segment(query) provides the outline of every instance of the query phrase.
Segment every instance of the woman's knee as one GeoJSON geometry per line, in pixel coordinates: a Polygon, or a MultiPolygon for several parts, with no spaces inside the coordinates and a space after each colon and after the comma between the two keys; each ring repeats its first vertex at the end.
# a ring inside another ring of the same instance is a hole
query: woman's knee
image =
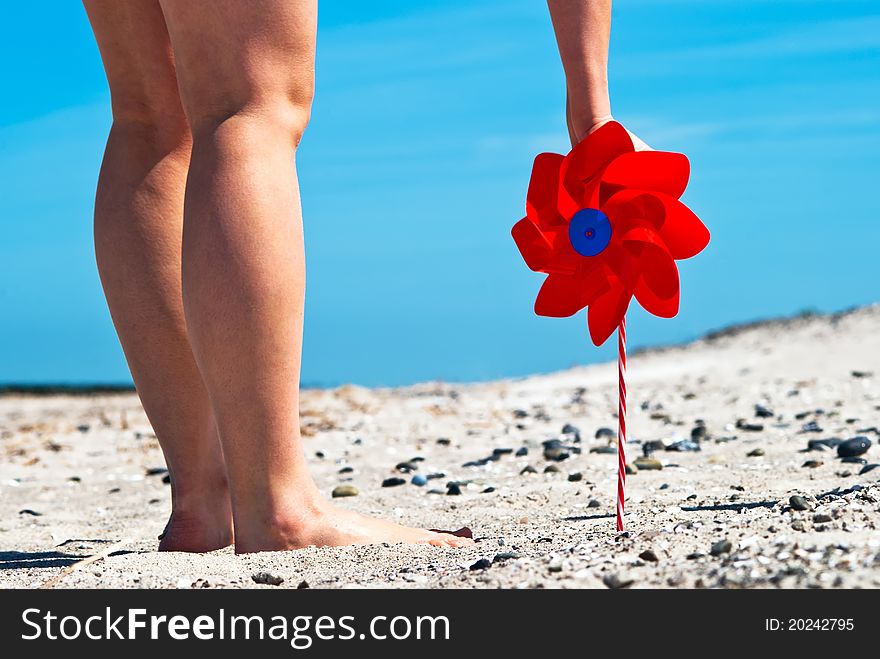
{"type": "Polygon", "coordinates": [[[149,146],[162,151],[174,150],[191,143],[191,134],[180,99],[175,90],[142,90],[137,88],[131,89],[124,86],[111,87],[111,101],[114,131],[125,133],[128,139],[143,141],[149,146]]]}
{"type": "Polygon", "coordinates": [[[187,114],[191,130],[195,141],[213,137],[220,133],[240,134],[244,137],[250,135],[263,134],[290,144],[293,149],[297,147],[307,127],[310,117],[312,96],[310,91],[293,94],[263,94],[244,99],[212,99],[203,103],[191,103],[192,107],[187,107],[187,114]]]}

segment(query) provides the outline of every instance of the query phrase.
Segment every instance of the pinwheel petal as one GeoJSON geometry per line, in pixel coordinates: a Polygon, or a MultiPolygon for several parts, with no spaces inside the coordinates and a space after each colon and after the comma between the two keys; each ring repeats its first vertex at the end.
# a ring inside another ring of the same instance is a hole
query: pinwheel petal
{"type": "Polygon", "coordinates": [[[554,274],[547,277],[540,290],[535,302],[535,311],[537,315],[553,317],[570,317],[585,307],[588,302],[588,292],[583,286],[584,280],[578,277],[554,274]]]}
{"type": "Polygon", "coordinates": [[[633,143],[628,133],[619,123],[612,121],[605,124],[579,142],[565,157],[560,167],[561,193],[560,211],[567,217],[571,214],[562,203],[568,196],[578,208],[584,201],[585,194],[584,186],[587,181],[598,174],[617,157],[634,151],[633,143]]]}
{"type": "Polygon", "coordinates": [[[553,250],[550,243],[534,223],[529,218],[524,218],[515,224],[512,230],[512,236],[523,258],[530,269],[536,271],[542,271],[553,257],[553,250]]]}
{"type": "Polygon", "coordinates": [[[618,326],[626,313],[632,294],[618,282],[612,282],[609,289],[594,300],[588,307],[588,324],[590,335],[594,345],[599,346],[605,342],[618,326]]]}
{"type": "Polygon", "coordinates": [[[527,194],[526,211],[529,218],[541,227],[549,227],[563,222],[557,207],[557,197],[559,186],[560,169],[564,156],[554,153],[541,153],[535,158],[527,194]]]}
{"type": "Polygon", "coordinates": [[[625,232],[637,226],[651,226],[658,230],[665,219],[665,206],[656,193],[648,193],[638,190],[620,190],[612,195],[603,202],[600,207],[612,220],[615,230],[619,232],[625,232]]]}
{"type": "Polygon", "coordinates": [[[664,206],[665,216],[658,233],[674,258],[679,260],[693,257],[700,252],[708,245],[710,238],[710,233],[701,220],[685,205],[678,200],[667,195],[657,194],[657,198],[664,206]]]}
{"type": "Polygon", "coordinates": [[[624,232],[638,226],[653,226],[674,259],[690,258],[704,249],[710,240],[709,231],[698,217],[682,202],[669,195],[655,192],[647,193],[635,190],[621,190],[607,199],[601,208],[611,218],[616,230],[624,232]]]}
{"type": "Polygon", "coordinates": [[[639,260],[641,268],[641,277],[640,282],[644,282],[648,289],[662,299],[670,299],[678,296],[680,287],[679,273],[674,260],[665,248],[649,245],[643,245],[641,256],[639,260]]]}
{"type": "Polygon", "coordinates": [[[677,199],[683,194],[689,180],[690,166],[687,157],[680,153],[657,151],[639,151],[620,155],[608,164],[601,176],[603,185],[608,187],[608,196],[619,189],[635,189],[644,191],[665,193],[677,199]]]}
{"type": "Polygon", "coordinates": [[[575,145],[566,157],[566,175],[582,182],[595,175],[617,158],[625,154],[630,154],[634,152],[632,140],[624,127],[617,122],[612,121],[605,124],[575,145]]]}
{"type": "Polygon", "coordinates": [[[631,293],[634,289],[639,277],[639,267],[638,260],[632,250],[625,247],[621,239],[617,244],[609,247],[604,254],[605,258],[604,262],[623,287],[631,293]]]}
{"type": "Polygon", "coordinates": [[[677,315],[679,308],[680,296],[678,289],[673,296],[669,298],[662,298],[656,295],[650,288],[642,278],[637,284],[634,293],[636,300],[645,310],[654,315],[664,318],[671,318],[677,315]]]}
{"type": "Polygon", "coordinates": [[[655,295],[662,299],[668,299],[678,294],[679,286],[679,279],[677,267],[674,260],[665,245],[656,232],[646,228],[635,228],[625,234],[622,238],[625,245],[636,261],[640,278],[655,295]]]}

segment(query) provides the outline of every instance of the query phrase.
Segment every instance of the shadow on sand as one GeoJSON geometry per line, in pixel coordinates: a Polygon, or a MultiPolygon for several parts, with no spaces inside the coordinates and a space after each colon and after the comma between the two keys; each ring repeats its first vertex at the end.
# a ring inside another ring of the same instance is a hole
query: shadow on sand
{"type": "Polygon", "coordinates": [[[66,567],[88,557],[87,555],[76,555],[54,551],[36,552],[0,551],[0,570],[30,568],[51,568],[66,567]]]}

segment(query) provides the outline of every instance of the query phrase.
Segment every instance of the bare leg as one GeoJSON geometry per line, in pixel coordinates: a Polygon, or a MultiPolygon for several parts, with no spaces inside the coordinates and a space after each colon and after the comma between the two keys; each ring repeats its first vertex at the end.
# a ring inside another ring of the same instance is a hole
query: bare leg
{"type": "MultiPolygon", "coordinates": [[[[547,0],[566,79],[566,115],[570,138],[573,145],[598,128],[612,119],[608,78],[608,53],[610,36],[612,0],[547,0]]],[[[650,148],[640,139],[631,133],[636,150],[646,150],[650,148]]]]}
{"type": "Polygon", "coordinates": [[[208,397],[188,343],[182,304],[180,271],[184,188],[192,143],[178,94],[169,40],[158,0],[119,2],[115,0],[88,0],[84,1],[101,51],[111,91],[114,118],[100,175],[95,208],[95,244],[98,267],[111,313],[140,397],[163,450],[172,479],[172,515],[160,544],[160,550],[209,551],[232,543],[231,510],[223,458],[208,397]]]}
{"type": "Polygon", "coordinates": [[[382,542],[425,542],[455,546],[469,543],[463,539],[404,527],[338,510],[321,498],[306,468],[299,428],[298,397],[304,294],[304,250],[294,153],[308,120],[312,95],[316,20],[316,0],[267,0],[257,5],[236,0],[161,0],[176,60],[180,91],[194,139],[186,196],[183,253],[183,293],[190,339],[215,412],[229,477],[238,552],[287,549],[305,546],[382,542]]]}

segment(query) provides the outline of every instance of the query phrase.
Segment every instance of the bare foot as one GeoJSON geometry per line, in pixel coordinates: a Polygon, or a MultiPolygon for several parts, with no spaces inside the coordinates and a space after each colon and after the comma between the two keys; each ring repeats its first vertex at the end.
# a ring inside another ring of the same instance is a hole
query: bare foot
{"type": "Polygon", "coordinates": [[[324,504],[308,519],[292,525],[278,525],[257,537],[238,536],[236,543],[236,553],[298,549],[310,546],[326,547],[332,546],[378,544],[382,543],[397,544],[427,544],[438,547],[457,548],[467,547],[475,544],[472,539],[441,532],[406,527],[390,521],[374,518],[324,504]]]}
{"type": "Polygon", "coordinates": [[[159,551],[206,552],[224,548],[234,543],[231,511],[227,502],[226,506],[221,505],[212,510],[203,510],[197,513],[191,512],[173,511],[160,537],[159,551]]]}

